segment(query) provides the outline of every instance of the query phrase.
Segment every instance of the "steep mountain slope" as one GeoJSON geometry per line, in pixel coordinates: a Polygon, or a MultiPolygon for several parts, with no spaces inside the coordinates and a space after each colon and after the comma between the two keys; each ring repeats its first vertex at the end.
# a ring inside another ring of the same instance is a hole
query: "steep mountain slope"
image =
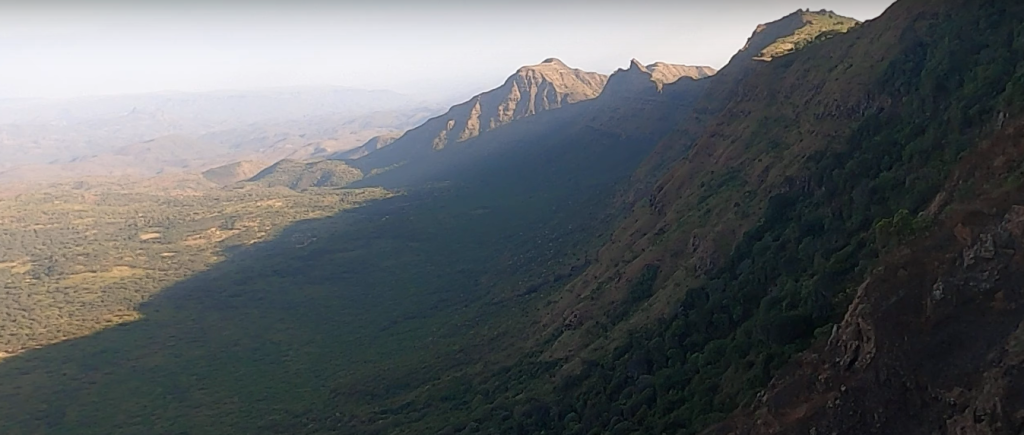
{"type": "Polygon", "coordinates": [[[785,367],[751,406],[706,433],[711,434],[792,434],[813,432],[842,434],[899,433],[1017,434],[1024,426],[1024,398],[1020,389],[1024,359],[1024,258],[1024,199],[1019,188],[1024,152],[1018,141],[1024,131],[1024,119],[1018,111],[988,132],[991,136],[965,155],[939,195],[951,199],[925,234],[905,240],[884,255],[882,266],[874,270],[857,288],[846,317],[810,350],[785,367]],[[969,184],[972,196],[956,192],[969,184]]]}
{"type": "Polygon", "coordinates": [[[334,160],[300,161],[285,159],[274,164],[261,171],[247,181],[269,187],[286,187],[290,189],[299,191],[314,187],[343,187],[362,178],[363,173],[341,161],[334,160]]]}
{"type": "MultiPolygon", "coordinates": [[[[769,50],[777,56],[784,56],[787,52],[771,49],[786,41],[794,49],[827,39],[832,36],[848,31],[857,25],[857,21],[850,18],[838,16],[828,11],[811,12],[797,11],[778,20],[758,26],[745,44],[722,69],[703,83],[709,88],[695,104],[694,110],[679,114],[680,120],[677,128],[654,150],[634,176],[632,183],[634,187],[630,194],[632,201],[639,200],[651,194],[655,184],[669,169],[689,152],[691,146],[705,131],[719,114],[738,99],[750,99],[753,95],[742,95],[740,84],[759,69],[759,65],[772,59],[764,53],[769,50]]],[[[661,91],[670,96],[678,87],[668,83],[661,91]]]]}
{"type": "Polygon", "coordinates": [[[600,94],[607,80],[607,76],[571,68],[559,60],[553,58],[536,65],[522,67],[500,87],[476,96],[465,102],[452,107],[448,112],[409,131],[385,149],[359,159],[355,164],[365,172],[393,166],[467,140],[516,120],[593,98],[600,94]]]}
{"type": "MultiPolygon", "coordinates": [[[[857,288],[891,244],[926,230],[955,194],[939,194],[947,180],[958,195],[973,195],[953,168],[976,144],[1015,116],[1021,97],[1019,26],[1022,8],[1007,2],[902,1],[880,18],[848,33],[765,63],[753,64],[731,93],[736,96],[705,123],[705,129],[689,149],[615,233],[591,267],[554,302],[540,340],[547,352],[541,360],[556,366],[556,386],[532,398],[513,400],[519,389],[503,397],[519,405],[537,399],[553,417],[534,421],[531,430],[639,433],[693,433],[753,400],[780,367],[817,337],[825,339],[844,313],[857,288]]],[[[762,402],[764,417],[735,433],[774,433],[775,424],[795,433],[930,433],[946,424],[934,414],[911,418],[900,412],[935,411],[931,406],[905,405],[905,388],[919,388],[912,399],[926,402],[943,377],[904,377],[925,367],[901,364],[864,373],[862,385],[887,386],[891,399],[880,398],[866,386],[851,404],[837,407],[826,391],[842,390],[842,381],[826,385],[825,394],[814,395],[817,371],[778,386],[777,401],[762,402]],[[810,420],[787,427],[815,408],[829,425],[811,430],[810,420]]],[[[822,358],[845,355],[844,364],[881,358],[867,321],[855,316],[837,330],[847,342],[822,358]]],[[[963,388],[995,389],[993,393],[968,393],[982,409],[997,409],[993,398],[1016,404],[1015,397],[998,392],[1008,384],[964,380],[963,388]]],[[[998,354],[1021,319],[1008,310],[981,349],[998,354]]],[[[934,261],[923,261],[904,280],[934,291],[935,279],[920,279],[934,261]]],[[[891,303],[906,288],[896,284],[861,309],[870,317],[880,302],[891,303]]],[[[892,325],[874,324],[892,330],[890,349],[906,345],[904,318],[892,325]]],[[[979,276],[952,274],[950,284],[974,289],[979,276]]],[[[1015,432],[1011,413],[996,414],[1002,431],[1015,432]]],[[[953,349],[942,334],[920,349],[953,349]]],[[[986,236],[963,242],[989,253],[986,236]]],[[[996,227],[1009,208],[990,213],[996,227]]],[[[1005,234],[982,224],[982,234],[1005,234]]],[[[975,354],[970,351],[947,356],[955,360],[975,354]]],[[[979,191],[998,188],[1001,176],[979,191]]],[[[1011,156],[1000,164],[1017,170],[1011,156]]],[[[1014,359],[992,359],[1007,368],[1014,359]]],[[[911,296],[904,303],[916,305],[922,301],[911,296]]],[[[988,334],[980,323],[972,333],[988,334]]],[[[893,304],[892,319],[902,311],[893,304]]],[[[963,367],[980,368],[977,360],[963,367]]]]}
{"type": "MultiPolygon", "coordinates": [[[[942,175],[917,172],[904,189],[930,189],[932,200],[877,223],[871,235],[883,253],[879,266],[861,276],[845,317],[819,339],[815,346],[784,369],[749,407],[708,432],[717,434],[804,433],[910,433],[1017,434],[1024,428],[1024,398],[1020,393],[1024,315],[1021,292],[1023,199],[1020,190],[1024,152],[1019,139],[1024,129],[1022,57],[1024,46],[1019,39],[1024,7],[1013,2],[903,1],[893,7],[887,24],[920,30],[901,34],[907,42],[888,78],[899,81],[891,86],[910,94],[902,115],[922,123],[919,130],[888,132],[894,139],[915,138],[908,144],[884,151],[892,142],[877,141],[866,148],[882,155],[899,153],[919,161],[946,152],[942,175]],[[928,187],[918,185],[926,174],[928,187]],[[929,107],[927,116],[914,112],[929,107]]],[[[865,130],[886,131],[875,119],[865,130]]]]}

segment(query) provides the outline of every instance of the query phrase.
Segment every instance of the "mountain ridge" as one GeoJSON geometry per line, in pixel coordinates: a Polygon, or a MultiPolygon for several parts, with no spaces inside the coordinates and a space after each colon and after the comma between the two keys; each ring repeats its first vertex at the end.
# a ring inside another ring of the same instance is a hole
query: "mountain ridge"
{"type": "Polygon", "coordinates": [[[516,120],[596,97],[601,91],[607,81],[607,76],[568,67],[556,58],[549,58],[538,64],[521,67],[500,86],[475,96],[464,102],[453,106],[444,114],[431,119],[418,127],[411,129],[387,147],[359,158],[352,163],[366,172],[376,169],[393,166],[416,156],[443,149],[449,145],[467,140],[516,120]]]}

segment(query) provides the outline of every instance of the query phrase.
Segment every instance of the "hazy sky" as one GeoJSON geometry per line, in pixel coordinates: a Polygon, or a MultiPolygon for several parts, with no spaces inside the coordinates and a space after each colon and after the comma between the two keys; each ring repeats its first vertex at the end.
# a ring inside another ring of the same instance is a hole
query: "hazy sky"
{"type": "Polygon", "coordinates": [[[449,1],[253,2],[105,2],[93,1],[61,2],[0,0],[0,98],[57,97],[178,90],[194,91],[325,84],[384,89],[429,96],[472,93],[497,86],[520,66],[556,56],[576,68],[609,73],[635,57],[646,63],[657,61],[721,67],[744,43],[757,24],[774,20],[800,8],[825,9],[864,20],[878,16],[893,0],[729,0],[515,1],[449,1]]]}

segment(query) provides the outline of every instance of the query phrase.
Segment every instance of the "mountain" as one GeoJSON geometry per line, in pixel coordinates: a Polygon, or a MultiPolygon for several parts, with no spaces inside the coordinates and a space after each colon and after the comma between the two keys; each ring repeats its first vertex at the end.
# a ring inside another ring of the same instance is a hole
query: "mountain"
{"type": "Polygon", "coordinates": [[[376,169],[386,168],[475,137],[481,134],[520,119],[597,97],[607,81],[607,76],[571,68],[559,60],[552,58],[535,65],[522,67],[499,87],[476,96],[467,101],[452,107],[449,111],[409,131],[385,149],[360,158],[354,164],[366,172],[376,169]]]}
{"type": "Polygon", "coordinates": [[[203,171],[201,175],[207,180],[216,184],[224,186],[228,185],[251,178],[269,166],[263,162],[253,161],[240,161],[220,166],[203,171]]]}
{"type": "MultiPolygon", "coordinates": [[[[758,28],[745,48],[711,78],[677,80],[641,98],[613,92],[524,118],[433,152],[429,136],[416,157],[353,183],[402,187],[393,196],[299,224],[210,261],[210,269],[188,276],[139,306],[136,320],[6,358],[0,368],[0,431],[7,433],[109,433],[564,434],[829,434],[898,433],[1017,434],[1024,423],[1020,390],[1024,299],[1021,288],[1024,181],[1024,48],[1019,39],[1024,6],[1007,0],[900,0],[877,19],[861,24],[827,12],[800,11],[758,28]]],[[[17,249],[46,254],[3,258],[0,275],[19,289],[38,289],[42,271],[68,269],[69,277],[46,287],[85,292],[45,297],[62,308],[97,299],[115,278],[120,289],[165,274],[164,241],[147,230],[173,220],[136,212],[104,224],[113,248],[127,234],[147,236],[137,249],[113,249],[109,267],[83,269],[91,239],[69,244],[68,224],[99,226],[79,208],[112,204],[83,185],[1,204],[5,224],[21,222],[17,249]],[[40,207],[39,217],[65,219],[42,227],[23,220],[26,207],[40,207]],[[125,267],[143,258],[157,273],[125,267]],[[53,243],[33,243],[37,234],[52,234],[53,243]]],[[[231,202],[261,211],[280,210],[283,198],[333,204],[346,189],[312,189],[269,197],[254,184],[231,202]]],[[[194,230],[216,241],[232,230],[268,234],[258,219],[212,219],[191,211],[202,221],[167,235],[195,247],[194,230]]],[[[14,326],[2,330],[6,342],[22,343],[41,327],[25,316],[20,304],[0,305],[14,326]]],[[[281,173],[305,173],[305,163],[281,162],[281,173]]],[[[352,164],[398,147],[402,139],[352,164]]],[[[43,317],[67,322],[60,309],[43,317]]]]}
{"type": "MultiPolygon", "coordinates": [[[[390,167],[408,160],[417,153],[422,154],[427,148],[438,150],[455,143],[464,142],[492,129],[540,112],[595,98],[599,95],[616,94],[636,96],[637,91],[643,96],[653,90],[660,92],[662,85],[675,82],[682,78],[703,79],[717,72],[711,67],[679,65],[658,62],[646,67],[634,59],[629,70],[620,70],[608,77],[595,73],[588,73],[568,67],[558,59],[550,58],[537,65],[524,67],[508,79],[502,87],[474,97],[468,101],[454,107],[446,114],[396,139],[385,137],[384,145],[399,143],[391,151],[356,163],[365,171],[390,167]],[[463,128],[456,138],[451,132],[463,128]],[[642,77],[633,78],[634,72],[642,77]],[[613,84],[611,92],[607,85],[613,84]],[[522,104],[524,95],[529,95],[522,104]]],[[[381,147],[379,142],[371,142],[364,150],[336,154],[330,158],[347,159],[360,158],[381,147]]]]}
{"type": "MultiPolygon", "coordinates": [[[[709,433],[1013,433],[1020,427],[1019,396],[1011,393],[1021,313],[1016,307],[1014,260],[1019,197],[1012,192],[1019,160],[1008,139],[1019,116],[1021,48],[1013,39],[1024,9],[1008,2],[916,1],[899,1],[880,18],[767,61],[742,62],[742,69],[725,68],[710,81],[705,96],[732,96],[724,102],[703,101],[694,109],[703,121],[693,125],[694,141],[673,133],[658,146],[686,149],[639,201],[587,272],[557,297],[540,340],[564,385],[545,392],[573,399],[548,402],[552,409],[571,408],[584,433],[594,428],[632,433],[695,433],[734,412],[733,419],[709,433]],[[730,89],[715,88],[731,78],[730,89]]],[[[782,33],[768,25],[752,38],[782,33]]],[[[779,23],[793,28],[804,11],[779,23]]],[[[746,53],[764,53],[755,43],[746,53]]]]}
{"type": "Polygon", "coordinates": [[[358,170],[341,161],[335,160],[301,161],[286,159],[273,164],[246,181],[268,187],[284,187],[299,191],[315,187],[343,187],[362,178],[363,174],[358,170]]]}

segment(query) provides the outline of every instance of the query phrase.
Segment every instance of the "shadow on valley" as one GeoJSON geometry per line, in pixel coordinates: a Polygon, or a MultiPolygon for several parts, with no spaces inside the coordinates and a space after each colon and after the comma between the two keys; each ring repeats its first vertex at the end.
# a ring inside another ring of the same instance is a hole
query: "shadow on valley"
{"type": "MultiPolygon", "coordinates": [[[[616,212],[610,201],[619,182],[629,176],[654,141],[594,131],[572,137],[536,135],[510,158],[482,160],[472,171],[453,172],[395,196],[326,218],[295,223],[273,239],[231,253],[227,260],[165,289],[139,308],[143,318],[86,336],[26,352],[0,362],[0,431],[6,434],[74,433],[82,434],[367,433],[366,427],[387,429],[387,421],[360,421],[355,418],[460,370],[495,361],[516,351],[507,343],[525,343],[530,312],[545,300],[546,291],[566,282],[585,267],[597,236],[612,225],[616,212]]],[[[424,416],[408,410],[400,416],[404,425],[424,416]]]]}

